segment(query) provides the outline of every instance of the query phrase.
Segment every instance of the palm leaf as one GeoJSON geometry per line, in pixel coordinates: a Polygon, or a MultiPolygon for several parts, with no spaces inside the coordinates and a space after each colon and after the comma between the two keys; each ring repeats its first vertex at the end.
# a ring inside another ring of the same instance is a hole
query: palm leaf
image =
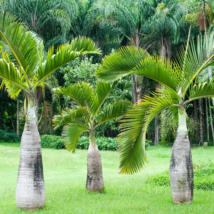
{"type": "Polygon", "coordinates": [[[109,94],[115,86],[116,84],[116,82],[115,82],[111,85],[110,83],[106,83],[99,81],[98,80],[96,87],[92,102],[92,104],[90,110],[93,115],[96,115],[102,105],[109,94]]]}
{"type": "Polygon", "coordinates": [[[8,63],[6,60],[2,59],[0,59],[0,78],[1,78],[6,81],[5,83],[9,82],[15,85],[19,88],[27,92],[28,92],[28,88],[27,87],[23,82],[22,76],[21,75],[18,69],[16,69],[15,65],[11,62],[8,63]]]}
{"type": "Polygon", "coordinates": [[[60,87],[56,89],[52,90],[56,93],[59,93],[68,96],[80,106],[84,107],[86,106],[90,106],[91,100],[94,93],[94,91],[93,86],[88,83],[81,82],[83,83],[78,83],[73,85],[71,84],[70,86],[66,87],[60,87]]]}
{"type": "Polygon", "coordinates": [[[5,88],[6,88],[9,95],[11,99],[16,99],[22,90],[21,88],[20,88],[16,85],[10,82],[3,80],[2,79],[1,87],[5,86],[5,88]]]}
{"type": "Polygon", "coordinates": [[[36,34],[30,31],[27,31],[27,28],[22,25],[22,24],[15,20],[15,17],[9,14],[4,15],[2,13],[0,16],[0,39],[4,41],[10,49],[15,58],[19,65],[26,72],[28,76],[33,76],[33,72],[37,67],[41,60],[41,56],[43,49],[43,44],[41,39],[36,36],[36,34]]]}
{"type": "Polygon", "coordinates": [[[179,78],[180,73],[177,67],[172,68],[171,64],[167,61],[160,60],[158,57],[154,57],[150,56],[147,52],[142,49],[138,49],[133,46],[128,46],[123,48],[122,48],[108,56],[103,59],[103,62],[96,73],[97,77],[103,81],[107,81],[107,82],[119,79],[130,74],[135,74],[142,75],[146,77],[154,80],[175,91],[176,91],[179,85],[180,81],[180,76],[179,78]]]}
{"type": "Polygon", "coordinates": [[[142,132],[144,123],[144,118],[148,109],[149,105],[145,104],[144,105],[140,104],[134,106],[127,112],[122,121],[121,128],[122,132],[119,136],[118,140],[119,144],[119,161],[120,159],[119,167],[120,173],[132,174],[138,171],[142,168],[145,163],[146,159],[145,145],[143,143],[142,138],[145,137],[142,132]]]}
{"type": "Polygon", "coordinates": [[[179,89],[180,83],[181,82],[180,75],[180,67],[173,65],[173,68],[172,66],[168,60],[163,60],[158,57],[154,57],[150,56],[141,61],[135,68],[133,73],[136,74],[141,75],[156,81],[160,83],[169,89],[173,90],[175,92],[179,89]]]}
{"type": "Polygon", "coordinates": [[[202,36],[198,36],[197,45],[195,49],[195,45],[192,41],[187,51],[187,58],[183,57],[184,55],[184,50],[178,55],[177,60],[178,58],[178,62],[181,66],[184,62],[185,64],[184,68],[185,72],[185,76],[183,84],[184,90],[183,98],[184,97],[195,80],[201,72],[209,66],[210,66],[214,65],[214,32],[208,32],[203,38],[202,36]]]}
{"type": "Polygon", "coordinates": [[[172,93],[168,93],[162,89],[162,90],[157,93],[153,93],[153,97],[146,96],[141,103],[132,107],[127,113],[122,121],[123,122],[121,126],[122,132],[119,137],[119,146],[120,172],[123,173],[132,174],[138,172],[142,168],[146,161],[145,144],[146,131],[149,124],[155,116],[159,114],[163,110],[179,104],[179,97],[172,93]]]}
{"type": "Polygon", "coordinates": [[[99,79],[106,82],[114,81],[119,79],[132,73],[137,64],[143,59],[149,56],[149,54],[145,51],[143,49],[139,49],[139,50],[134,46],[128,46],[122,48],[115,52],[105,57],[101,65],[97,71],[96,74],[99,79]]]}
{"type": "Polygon", "coordinates": [[[190,89],[189,94],[189,99],[183,104],[186,104],[193,101],[193,100],[202,99],[200,98],[214,97],[214,76],[210,82],[204,82],[196,84],[190,89]]]}
{"type": "Polygon", "coordinates": [[[71,124],[85,125],[83,126],[88,127],[88,123],[90,119],[90,115],[87,109],[83,107],[78,107],[80,108],[64,111],[63,111],[61,115],[58,115],[54,116],[53,123],[53,124],[55,128],[56,129],[63,125],[73,123],[71,124]]]}
{"type": "Polygon", "coordinates": [[[101,54],[101,50],[100,49],[96,47],[95,43],[89,38],[85,37],[80,37],[80,36],[75,39],[71,41],[70,46],[71,46],[71,50],[74,51],[81,52],[82,54],[83,55],[96,53],[94,54],[101,54]]]}
{"type": "Polygon", "coordinates": [[[88,131],[88,128],[82,125],[72,124],[68,124],[70,125],[64,126],[62,134],[64,141],[65,139],[65,144],[66,148],[70,151],[72,150],[73,154],[75,151],[75,149],[77,145],[79,137],[80,137],[81,133],[86,132],[84,131],[88,131]]]}
{"type": "Polygon", "coordinates": [[[105,108],[103,110],[98,116],[98,121],[99,125],[101,124],[112,120],[121,118],[126,112],[128,108],[131,104],[129,101],[117,101],[112,104],[110,104],[105,108]]]}
{"type": "Polygon", "coordinates": [[[54,56],[54,47],[49,48],[48,52],[47,59],[44,63],[39,66],[38,71],[38,80],[34,87],[35,88],[43,81],[54,72],[61,67],[81,56],[88,54],[99,54],[100,50],[96,47],[92,40],[89,39],[84,37],[80,37],[76,39],[75,39],[69,44],[61,45],[57,50],[56,54],[54,56]]]}

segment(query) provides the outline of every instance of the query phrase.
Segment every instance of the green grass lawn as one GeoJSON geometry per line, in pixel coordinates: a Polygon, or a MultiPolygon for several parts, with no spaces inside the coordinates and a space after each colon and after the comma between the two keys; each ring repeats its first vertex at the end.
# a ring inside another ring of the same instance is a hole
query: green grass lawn
{"type": "MultiPolygon", "coordinates": [[[[214,214],[214,192],[210,191],[194,190],[194,199],[192,204],[177,205],[172,203],[171,192],[169,187],[152,186],[145,183],[149,176],[159,173],[168,169],[170,158],[171,148],[163,147],[150,147],[147,151],[149,162],[140,173],[133,175],[122,175],[118,174],[118,156],[117,152],[101,151],[105,189],[104,193],[89,193],[85,190],[87,157],[87,151],[83,150],[78,150],[73,154],[65,150],[43,149],[43,162],[46,193],[46,204],[44,208],[31,213],[67,214],[72,213],[76,214],[81,213],[92,213],[96,214],[103,213],[117,213],[145,214],[149,213],[154,214],[174,214],[178,213],[189,214],[197,214],[199,213],[214,214]]],[[[17,179],[19,158],[19,144],[5,143],[0,143],[0,214],[6,214],[27,213],[22,210],[17,210],[15,200],[16,183],[17,179]]],[[[207,163],[213,161],[214,153],[214,148],[209,147],[207,148],[197,148],[192,150],[193,160],[194,164],[207,163]]]]}

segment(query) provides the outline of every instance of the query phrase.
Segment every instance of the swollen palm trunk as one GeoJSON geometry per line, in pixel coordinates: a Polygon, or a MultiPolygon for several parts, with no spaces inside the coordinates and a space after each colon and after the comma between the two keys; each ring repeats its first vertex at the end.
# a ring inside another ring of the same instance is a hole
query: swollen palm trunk
{"type": "Polygon", "coordinates": [[[104,186],[104,184],[102,172],[102,167],[101,158],[100,154],[98,150],[89,150],[88,154],[87,163],[87,174],[86,189],[89,191],[101,192],[103,190],[104,186]]]}
{"type": "Polygon", "coordinates": [[[175,141],[173,146],[170,164],[169,172],[170,178],[170,182],[172,194],[173,202],[176,203],[190,203],[192,202],[193,194],[193,171],[192,160],[190,144],[186,128],[186,114],[184,111],[183,115],[179,115],[179,124],[178,133],[175,141]]]}
{"type": "MultiPolygon", "coordinates": [[[[25,127],[22,136],[21,140],[20,157],[20,161],[19,168],[17,185],[16,194],[16,202],[18,208],[31,209],[31,210],[36,209],[45,205],[45,191],[43,173],[42,157],[41,150],[41,143],[40,136],[38,132],[37,124],[35,120],[34,121],[30,121],[25,123],[25,127]]],[[[34,107],[32,107],[34,111],[28,111],[29,117],[31,120],[33,116],[29,114],[33,113],[35,115],[34,107]]]]}

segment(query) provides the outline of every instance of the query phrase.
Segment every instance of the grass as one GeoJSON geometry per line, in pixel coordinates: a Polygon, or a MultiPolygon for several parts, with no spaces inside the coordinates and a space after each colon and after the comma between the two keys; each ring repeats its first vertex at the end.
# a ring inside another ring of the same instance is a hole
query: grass
{"type": "MultiPolygon", "coordinates": [[[[203,213],[210,214],[214,213],[214,205],[213,201],[214,195],[213,191],[194,190],[194,199],[192,204],[177,205],[172,203],[170,188],[166,187],[152,186],[145,183],[149,176],[159,173],[168,169],[170,158],[171,148],[157,146],[159,147],[149,147],[147,153],[149,162],[146,166],[140,173],[133,175],[122,175],[118,174],[118,157],[117,152],[101,151],[105,189],[104,193],[88,193],[85,189],[86,175],[87,155],[87,151],[83,150],[77,150],[75,154],[70,153],[65,150],[43,149],[43,162],[46,192],[46,203],[45,207],[31,213],[35,214],[39,213],[60,214],[77,213],[97,214],[104,213],[109,214],[113,213],[117,214],[121,213],[142,214],[160,214],[176,214],[203,213]]],[[[28,213],[27,211],[21,210],[17,210],[15,200],[16,183],[18,171],[19,153],[19,144],[5,143],[0,143],[0,214],[11,214],[28,213]]],[[[213,158],[214,148],[209,147],[207,148],[196,148],[192,150],[193,160],[194,163],[205,163],[211,162],[213,158]]]]}

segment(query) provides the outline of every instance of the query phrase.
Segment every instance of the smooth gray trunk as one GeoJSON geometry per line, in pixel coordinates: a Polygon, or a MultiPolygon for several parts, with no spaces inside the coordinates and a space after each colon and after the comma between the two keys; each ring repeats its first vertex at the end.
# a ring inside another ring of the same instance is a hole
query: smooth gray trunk
{"type": "Polygon", "coordinates": [[[172,153],[171,157],[169,170],[170,182],[172,194],[173,202],[176,203],[191,203],[193,198],[193,169],[192,160],[191,149],[189,140],[187,132],[186,121],[186,113],[184,110],[183,113],[179,113],[179,126],[177,132],[177,136],[172,149],[172,153]]]}
{"type": "Polygon", "coordinates": [[[202,135],[204,134],[203,129],[203,99],[200,99],[199,101],[199,105],[200,119],[200,143],[203,143],[204,136],[202,135]]]}
{"type": "Polygon", "coordinates": [[[155,141],[154,145],[158,145],[159,141],[159,116],[158,114],[155,118],[155,141]]]}
{"type": "Polygon", "coordinates": [[[16,194],[16,203],[18,208],[33,210],[45,206],[45,190],[43,173],[43,169],[41,149],[41,140],[39,135],[38,130],[36,119],[34,101],[29,99],[27,112],[28,117],[24,129],[21,140],[20,157],[19,169],[18,176],[16,194]]]}
{"type": "Polygon", "coordinates": [[[137,88],[136,75],[132,74],[131,76],[132,88],[132,98],[133,104],[137,102],[137,88]]]}
{"type": "Polygon", "coordinates": [[[102,192],[103,188],[104,188],[104,184],[102,170],[102,165],[100,153],[95,142],[95,136],[93,131],[91,132],[90,133],[90,143],[88,152],[87,163],[87,175],[86,188],[88,191],[97,192],[102,192]]]}
{"type": "Polygon", "coordinates": [[[198,119],[198,115],[197,104],[197,100],[194,100],[194,106],[193,104],[194,110],[194,127],[195,125],[194,130],[194,134],[195,140],[199,141],[199,132],[198,119]]]}
{"type": "MultiPolygon", "coordinates": [[[[158,145],[159,143],[159,116],[158,114],[155,118],[155,136],[154,145],[158,145]]],[[[162,42],[160,50],[160,56],[162,60],[165,60],[166,56],[166,49],[164,43],[164,39],[162,36],[162,42]]],[[[160,85],[157,81],[156,84],[156,91],[160,86],[160,85]]]]}
{"type": "MultiPolygon", "coordinates": [[[[155,118],[155,140],[154,145],[158,145],[159,143],[159,113],[155,118]]],[[[157,90],[160,86],[160,84],[156,82],[156,92],[157,90]]]]}
{"type": "Polygon", "coordinates": [[[213,120],[212,112],[210,100],[208,97],[209,110],[210,112],[211,126],[211,130],[213,142],[214,145],[214,133],[213,120]]]}
{"type": "Polygon", "coordinates": [[[19,137],[19,119],[20,121],[19,114],[19,104],[20,102],[18,98],[17,101],[17,121],[16,132],[19,137]]]}
{"type": "Polygon", "coordinates": [[[209,135],[209,112],[207,102],[208,102],[208,98],[205,99],[205,105],[206,103],[205,107],[206,105],[206,119],[207,133],[207,138],[208,144],[210,142],[209,135]]]}

